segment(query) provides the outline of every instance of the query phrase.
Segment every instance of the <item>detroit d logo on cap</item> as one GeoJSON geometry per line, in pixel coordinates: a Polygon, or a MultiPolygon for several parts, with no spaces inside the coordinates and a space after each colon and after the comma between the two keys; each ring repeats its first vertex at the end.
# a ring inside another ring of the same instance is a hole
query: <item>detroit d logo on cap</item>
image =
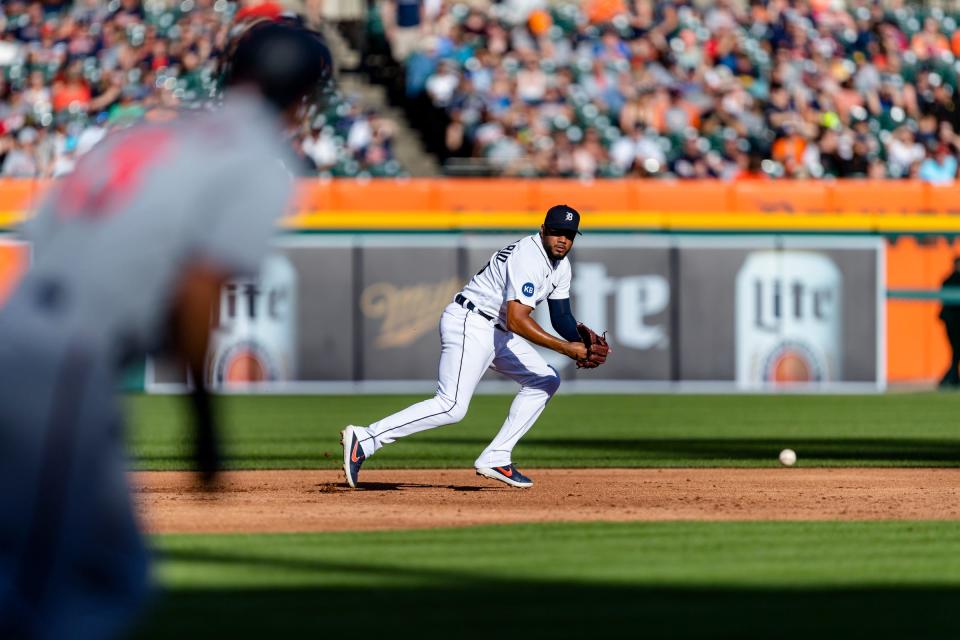
{"type": "Polygon", "coordinates": [[[566,221],[572,221],[573,219],[573,215],[571,212],[567,212],[565,218],[566,221]]]}
{"type": "Polygon", "coordinates": [[[525,296],[529,297],[533,296],[535,289],[533,283],[527,282],[522,287],[522,292],[525,296]]]}

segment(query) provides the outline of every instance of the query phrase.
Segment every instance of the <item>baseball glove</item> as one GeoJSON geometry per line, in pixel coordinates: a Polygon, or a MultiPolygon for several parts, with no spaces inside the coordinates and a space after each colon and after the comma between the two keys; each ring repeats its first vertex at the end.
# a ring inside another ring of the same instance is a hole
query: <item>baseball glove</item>
{"type": "Polygon", "coordinates": [[[605,363],[609,352],[609,347],[604,335],[599,335],[584,324],[578,322],[577,329],[582,341],[587,346],[587,358],[577,361],[577,368],[595,368],[605,363]]]}

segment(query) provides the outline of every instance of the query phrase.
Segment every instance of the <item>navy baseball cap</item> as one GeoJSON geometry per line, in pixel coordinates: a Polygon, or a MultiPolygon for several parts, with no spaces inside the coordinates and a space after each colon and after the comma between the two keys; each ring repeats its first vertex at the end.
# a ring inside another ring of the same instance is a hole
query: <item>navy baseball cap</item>
{"type": "Polygon", "coordinates": [[[580,214],[574,209],[567,205],[564,204],[551,207],[547,212],[543,223],[547,227],[560,230],[571,230],[582,236],[582,234],[579,230],[580,214]]]}

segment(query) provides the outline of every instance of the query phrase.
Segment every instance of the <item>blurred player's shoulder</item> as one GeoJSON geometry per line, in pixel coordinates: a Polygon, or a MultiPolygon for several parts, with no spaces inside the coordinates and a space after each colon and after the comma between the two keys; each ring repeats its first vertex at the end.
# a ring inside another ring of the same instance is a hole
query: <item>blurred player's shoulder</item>
{"type": "Polygon", "coordinates": [[[254,97],[238,96],[216,109],[180,110],[175,117],[158,121],[146,121],[127,128],[112,130],[77,165],[101,166],[105,162],[137,163],[135,155],[149,156],[164,155],[167,161],[152,170],[160,172],[164,168],[180,173],[185,170],[197,177],[245,168],[245,176],[256,167],[272,164],[268,159],[275,158],[286,164],[290,153],[284,144],[283,135],[267,105],[254,97]]]}

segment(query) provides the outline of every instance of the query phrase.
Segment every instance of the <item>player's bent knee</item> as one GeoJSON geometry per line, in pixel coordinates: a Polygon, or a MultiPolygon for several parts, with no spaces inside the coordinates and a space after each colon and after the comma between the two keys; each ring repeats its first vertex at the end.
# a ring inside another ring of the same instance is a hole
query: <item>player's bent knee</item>
{"type": "Polygon", "coordinates": [[[466,416],[468,409],[468,404],[460,402],[457,402],[446,412],[450,420],[450,424],[456,423],[462,420],[466,416]]]}
{"type": "Polygon", "coordinates": [[[561,378],[558,372],[552,367],[550,367],[552,371],[552,375],[547,375],[540,378],[540,387],[551,396],[555,394],[559,388],[561,383],[561,378]]]}

